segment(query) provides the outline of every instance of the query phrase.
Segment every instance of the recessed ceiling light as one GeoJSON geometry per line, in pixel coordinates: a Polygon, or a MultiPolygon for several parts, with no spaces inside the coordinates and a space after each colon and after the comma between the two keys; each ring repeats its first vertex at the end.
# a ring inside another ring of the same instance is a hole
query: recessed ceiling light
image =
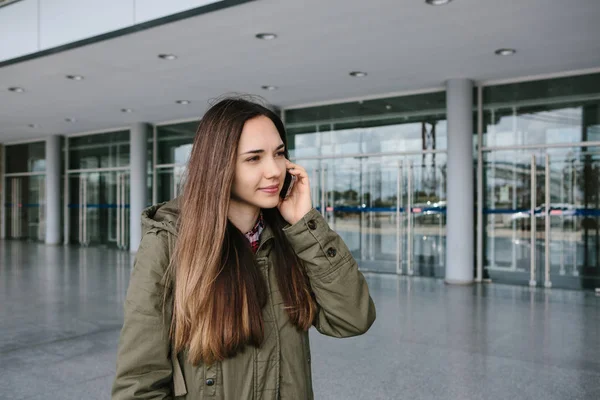
{"type": "Polygon", "coordinates": [[[430,5],[436,6],[445,5],[451,2],[453,0],[425,0],[426,3],[430,5]]]}
{"type": "Polygon", "coordinates": [[[495,51],[495,54],[497,55],[504,56],[513,55],[517,52],[516,51],[515,49],[507,48],[503,48],[495,51]]]}
{"type": "Polygon", "coordinates": [[[256,38],[263,40],[272,40],[277,38],[277,35],[273,33],[258,33],[260,34],[256,34],[256,38]]]}
{"type": "Polygon", "coordinates": [[[363,77],[367,76],[367,73],[365,72],[357,71],[353,71],[349,73],[350,76],[355,77],[363,77]]]}
{"type": "Polygon", "coordinates": [[[173,60],[177,59],[177,56],[173,54],[159,54],[158,57],[165,60],[173,60]]]}
{"type": "Polygon", "coordinates": [[[132,109],[128,108],[125,108],[121,109],[121,112],[126,113],[132,113],[133,111],[132,109]]]}
{"type": "Polygon", "coordinates": [[[179,104],[184,105],[192,103],[188,100],[177,100],[176,103],[179,104]]]}
{"type": "Polygon", "coordinates": [[[84,79],[84,77],[80,75],[67,75],[66,78],[71,80],[80,81],[84,79]]]}
{"type": "Polygon", "coordinates": [[[19,87],[11,87],[7,89],[12,92],[21,93],[25,91],[23,88],[19,87]]]}
{"type": "Polygon", "coordinates": [[[392,106],[388,104],[387,106],[386,104],[386,109],[389,110],[393,109],[392,108],[392,106]]]}
{"type": "Polygon", "coordinates": [[[74,122],[77,120],[74,118],[65,118],[66,123],[67,122],[71,122],[69,123],[74,122]]]}
{"type": "Polygon", "coordinates": [[[278,87],[276,86],[269,85],[265,85],[261,87],[264,90],[273,91],[278,89],[278,87]]]}

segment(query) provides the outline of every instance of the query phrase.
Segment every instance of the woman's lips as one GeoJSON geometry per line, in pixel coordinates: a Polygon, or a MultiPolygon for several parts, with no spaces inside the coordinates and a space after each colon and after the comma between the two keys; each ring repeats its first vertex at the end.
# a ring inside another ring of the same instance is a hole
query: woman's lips
{"type": "Polygon", "coordinates": [[[267,186],[269,187],[260,188],[259,190],[269,194],[274,194],[279,192],[279,186],[277,185],[267,186]]]}

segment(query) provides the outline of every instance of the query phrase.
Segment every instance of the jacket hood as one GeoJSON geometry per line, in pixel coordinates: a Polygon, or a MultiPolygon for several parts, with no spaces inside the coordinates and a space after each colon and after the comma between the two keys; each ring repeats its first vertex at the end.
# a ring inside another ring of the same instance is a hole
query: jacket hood
{"type": "Polygon", "coordinates": [[[144,234],[149,230],[153,228],[164,230],[176,236],[178,232],[178,222],[180,213],[179,202],[179,198],[177,198],[172,200],[154,205],[144,210],[141,217],[142,229],[144,234]]]}

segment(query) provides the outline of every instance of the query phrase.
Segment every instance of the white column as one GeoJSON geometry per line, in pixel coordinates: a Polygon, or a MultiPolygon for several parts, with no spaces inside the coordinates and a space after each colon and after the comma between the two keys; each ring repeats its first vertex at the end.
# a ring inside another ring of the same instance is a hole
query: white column
{"type": "Polygon", "coordinates": [[[466,79],[452,79],[447,82],[447,130],[448,134],[447,157],[447,217],[446,236],[447,240],[446,265],[446,282],[452,284],[468,284],[473,282],[474,276],[474,223],[473,146],[472,142],[473,132],[473,82],[466,79]]]}
{"type": "Polygon", "coordinates": [[[5,154],[5,149],[4,145],[0,144],[0,199],[1,203],[0,212],[0,239],[4,240],[6,237],[6,199],[6,184],[5,171],[6,167],[5,154]]]}
{"type": "Polygon", "coordinates": [[[142,235],[141,224],[141,214],[146,206],[147,202],[147,141],[148,125],[143,123],[139,123],[131,126],[130,133],[130,233],[130,251],[133,253],[137,252],[142,235]]]}
{"type": "Polygon", "coordinates": [[[45,205],[46,209],[45,216],[46,221],[45,238],[46,244],[53,245],[57,245],[61,243],[61,155],[60,136],[54,135],[47,138],[45,142],[45,161],[46,165],[45,188],[45,205]]]}

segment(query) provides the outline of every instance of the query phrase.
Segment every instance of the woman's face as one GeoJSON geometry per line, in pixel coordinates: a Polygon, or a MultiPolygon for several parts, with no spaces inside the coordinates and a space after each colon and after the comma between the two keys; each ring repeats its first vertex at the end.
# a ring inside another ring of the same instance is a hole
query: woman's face
{"type": "Polygon", "coordinates": [[[238,147],[235,176],[232,188],[232,200],[248,205],[260,208],[275,208],[279,202],[279,194],[283,186],[286,169],[285,148],[277,129],[271,120],[263,115],[247,121],[243,128],[238,147]]]}

